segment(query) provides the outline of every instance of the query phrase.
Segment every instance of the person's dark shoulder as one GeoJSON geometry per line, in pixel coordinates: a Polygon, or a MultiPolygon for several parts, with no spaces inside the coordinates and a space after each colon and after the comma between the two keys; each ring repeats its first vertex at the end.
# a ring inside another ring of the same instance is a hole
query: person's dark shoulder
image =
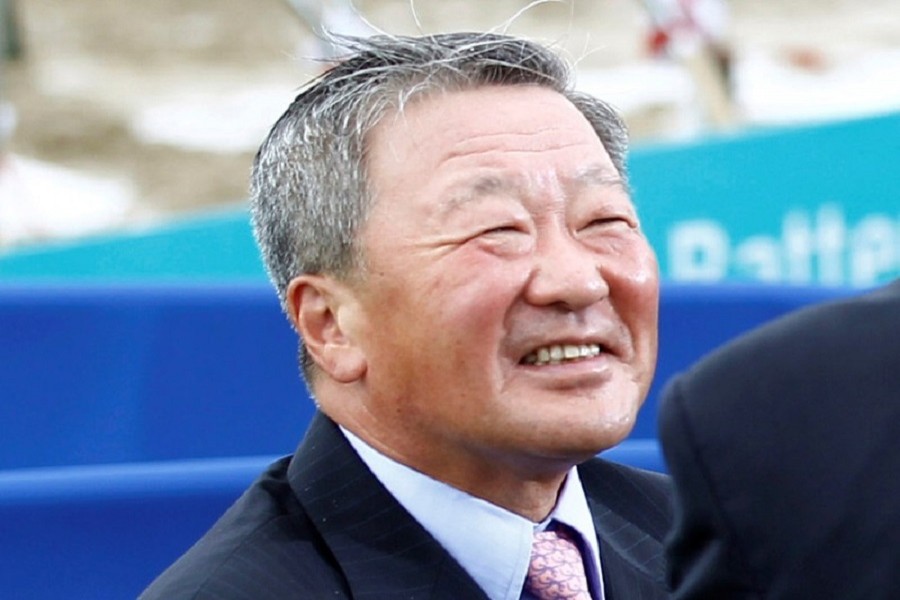
{"type": "Polygon", "coordinates": [[[662,540],[667,533],[672,523],[672,485],[669,476],[661,473],[645,470],[599,458],[595,458],[579,465],[578,470],[585,492],[591,502],[599,502],[606,508],[618,513],[656,539],[662,540]]]}
{"type": "Polygon", "coordinates": [[[837,396],[829,392],[838,383],[869,379],[868,374],[894,358],[900,350],[900,279],[890,285],[865,293],[811,305],[788,313],[739,336],[715,349],[667,384],[660,405],[661,423],[666,423],[674,410],[686,410],[696,419],[715,422],[728,417],[740,421],[744,411],[751,414],[763,413],[765,408],[787,409],[772,390],[791,389],[795,397],[799,392],[811,396],[837,396]],[[795,383],[801,377],[805,385],[802,390],[795,383]]]}
{"type": "Polygon", "coordinates": [[[218,599],[223,600],[282,598],[287,596],[308,598],[341,597],[346,586],[340,571],[327,548],[292,491],[285,475],[290,459],[286,457],[272,464],[228,510],[201,539],[154,581],[141,596],[140,600],[218,599]]]}

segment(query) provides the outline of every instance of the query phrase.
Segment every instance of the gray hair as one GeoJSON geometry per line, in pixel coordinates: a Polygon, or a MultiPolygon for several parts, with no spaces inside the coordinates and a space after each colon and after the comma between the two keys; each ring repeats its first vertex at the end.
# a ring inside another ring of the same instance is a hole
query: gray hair
{"type": "MultiPolygon", "coordinates": [[[[311,82],[297,97],[272,128],[256,156],[251,177],[250,204],[254,233],[269,275],[286,310],[289,281],[302,274],[321,273],[343,278],[359,272],[364,257],[356,239],[372,202],[366,175],[366,143],[369,132],[387,114],[402,111],[406,103],[438,91],[456,91],[494,85],[535,85],[555,90],[569,99],[590,122],[623,179],[626,175],[627,132],[621,117],[603,101],[574,90],[571,71],[566,62],[548,48],[520,38],[491,33],[453,33],[419,37],[381,36],[366,38],[339,38],[352,54],[311,82]]],[[[314,365],[300,340],[300,359],[304,375],[309,383],[314,365]]]]}

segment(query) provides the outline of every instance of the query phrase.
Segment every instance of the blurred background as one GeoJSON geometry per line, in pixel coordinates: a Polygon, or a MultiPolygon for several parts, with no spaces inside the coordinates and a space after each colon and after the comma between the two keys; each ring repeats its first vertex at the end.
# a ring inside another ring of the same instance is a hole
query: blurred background
{"type": "Polygon", "coordinates": [[[900,0],[783,0],[775,3],[746,0],[563,0],[530,7],[522,0],[319,0],[155,0],[151,2],[118,2],[111,0],[2,0],[5,60],[0,76],[4,154],[0,169],[0,250],[139,225],[166,222],[204,209],[240,205],[244,200],[251,157],[266,132],[302,84],[319,69],[329,50],[313,32],[321,27],[364,34],[374,29],[395,33],[501,28],[558,45],[577,63],[581,85],[608,99],[625,114],[637,145],[664,140],[685,140],[716,132],[873,114],[900,109],[900,0]],[[694,60],[690,28],[728,64],[727,90],[718,89],[712,72],[694,60]],[[690,7],[693,26],[673,12],[678,6],[690,7]]]}
{"type": "Polygon", "coordinates": [[[656,440],[656,400],[668,378],[733,336],[800,306],[852,294],[900,275],[900,0],[567,0],[532,3],[515,0],[0,0],[0,595],[4,598],[132,598],[206,530],[273,458],[293,451],[314,409],[296,366],[296,340],[268,284],[248,224],[245,190],[255,149],[304,83],[332,60],[334,50],[317,33],[325,27],[338,32],[434,33],[462,29],[509,31],[555,45],[575,64],[579,87],[609,101],[623,113],[633,134],[630,179],[645,233],[659,255],[662,277],[659,362],[656,379],[630,438],[607,454],[615,461],[665,471],[656,440]]]}

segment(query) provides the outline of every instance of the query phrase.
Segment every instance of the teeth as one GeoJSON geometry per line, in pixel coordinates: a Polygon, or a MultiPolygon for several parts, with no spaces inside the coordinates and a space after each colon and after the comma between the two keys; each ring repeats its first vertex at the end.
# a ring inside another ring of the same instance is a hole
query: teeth
{"type": "Polygon", "coordinates": [[[554,345],[542,347],[527,355],[523,360],[524,364],[535,365],[558,364],[563,362],[593,357],[599,355],[602,350],[600,345],[596,344],[568,345],[554,345]]]}

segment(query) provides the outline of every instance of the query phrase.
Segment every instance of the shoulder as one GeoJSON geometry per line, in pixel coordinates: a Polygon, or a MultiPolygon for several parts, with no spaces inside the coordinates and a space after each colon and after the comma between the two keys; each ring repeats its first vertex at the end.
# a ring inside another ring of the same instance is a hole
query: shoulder
{"type": "MultiPolygon", "coordinates": [[[[900,351],[900,281],[876,291],[801,309],[749,332],[713,352],[668,384],[659,402],[659,434],[666,462],[679,490],[677,524],[669,543],[670,572],[677,584],[698,589],[757,589],[783,574],[784,580],[812,584],[799,573],[781,572],[784,565],[813,563],[826,557],[809,533],[823,527],[847,527],[841,535],[846,540],[863,538],[864,515],[885,515],[885,499],[894,499],[897,494],[883,493],[900,463],[900,454],[892,442],[897,428],[896,394],[900,386],[900,369],[895,368],[900,351]],[[821,493],[828,482],[853,482],[821,493]],[[778,502],[770,502],[771,490],[778,490],[778,502]]],[[[853,543],[860,547],[878,547],[867,540],[853,543]]],[[[820,571],[831,574],[841,571],[833,566],[820,571]]],[[[858,564],[845,561],[848,573],[858,564]]]]}
{"type": "Polygon", "coordinates": [[[900,350],[900,345],[885,334],[892,333],[900,335],[900,279],[892,284],[869,293],[812,305],[791,312],[738,337],[707,355],[688,371],[688,378],[698,383],[703,382],[705,376],[726,373],[749,372],[748,366],[754,365],[769,366],[777,372],[790,368],[804,368],[812,362],[829,366],[837,359],[843,360],[867,349],[877,352],[892,342],[900,350]],[[843,341],[856,343],[851,352],[839,345],[843,341]],[[862,341],[868,342],[863,348],[862,341]]]}
{"type": "Polygon", "coordinates": [[[838,402],[852,396],[863,398],[877,411],[882,395],[892,392],[890,383],[900,380],[900,370],[891,367],[900,355],[900,280],[873,292],[811,306],[795,311],[742,335],[705,356],[685,372],[668,383],[659,403],[659,423],[661,436],[666,437],[670,428],[684,429],[685,423],[732,423],[745,429],[757,419],[772,419],[778,414],[794,412],[827,401],[838,402]],[[784,402],[784,394],[788,394],[792,402],[784,402]]]}
{"type": "Polygon", "coordinates": [[[666,475],[613,462],[598,457],[579,465],[578,470],[586,495],[591,502],[600,504],[637,526],[652,537],[662,540],[668,531],[672,520],[672,487],[670,478],[666,475]]]}
{"type": "Polygon", "coordinates": [[[151,584],[141,596],[141,600],[170,599],[250,599],[295,597],[297,590],[306,590],[310,599],[319,593],[337,597],[345,586],[337,566],[287,482],[286,473],[289,458],[284,458],[271,465],[201,539],[151,584]]]}

